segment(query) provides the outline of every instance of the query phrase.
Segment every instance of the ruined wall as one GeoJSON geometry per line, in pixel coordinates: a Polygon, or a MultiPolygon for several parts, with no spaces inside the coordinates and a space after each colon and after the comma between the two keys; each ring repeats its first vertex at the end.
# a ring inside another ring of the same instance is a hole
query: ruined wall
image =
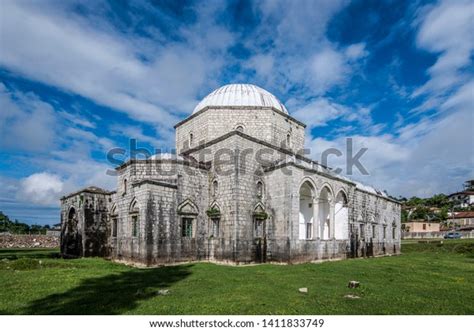
{"type": "Polygon", "coordinates": [[[24,234],[20,235],[18,234],[0,233],[0,248],[56,248],[60,246],[60,242],[58,236],[46,235],[28,235],[24,234]]]}
{"type": "Polygon", "coordinates": [[[61,251],[64,256],[107,256],[109,253],[108,239],[109,235],[108,218],[108,205],[110,201],[109,193],[102,190],[98,190],[94,189],[86,189],[65,197],[61,201],[61,251]]]}

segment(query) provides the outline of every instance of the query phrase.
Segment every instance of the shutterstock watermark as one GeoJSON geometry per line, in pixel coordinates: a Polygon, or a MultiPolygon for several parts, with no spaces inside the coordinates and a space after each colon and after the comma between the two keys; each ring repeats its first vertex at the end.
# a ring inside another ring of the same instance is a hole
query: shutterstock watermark
{"type": "Polygon", "coordinates": [[[111,148],[106,155],[107,160],[111,166],[107,171],[107,175],[115,176],[119,173],[115,170],[130,160],[141,160],[147,173],[163,176],[178,174],[178,164],[183,163],[190,165],[186,167],[180,167],[180,171],[190,174],[212,166],[214,172],[220,176],[228,176],[236,173],[243,174],[250,172],[259,172],[267,170],[279,171],[285,175],[292,175],[292,165],[307,171],[330,171],[335,174],[352,175],[357,171],[360,175],[370,175],[363,163],[363,157],[368,150],[364,147],[355,150],[352,138],[346,138],[345,149],[329,148],[317,153],[309,149],[289,150],[283,146],[279,148],[264,147],[254,148],[218,148],[214,146],[185,150],[178,156],[175,148],[164,154],[164,148],[151,150],[138,146],[137,139],[129,139],[129,149],[119,148],[111,148]],[[329,168],[329,161],[340,166],[333,168],[329,168]],[[315,155],[320,157],[315,160],[315,155]]]}

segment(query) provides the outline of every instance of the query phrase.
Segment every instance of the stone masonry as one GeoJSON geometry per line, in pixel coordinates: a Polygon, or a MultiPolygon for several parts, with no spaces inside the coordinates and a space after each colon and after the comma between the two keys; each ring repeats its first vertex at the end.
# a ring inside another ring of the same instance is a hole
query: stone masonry
{"type": "Polygon", "coordinates": [[[146,265],[162,265],[193,261],[211,261],[237,264],[273,262],[280,263],[296,263],[332,259],[400,254],[400,205],[384,193],[334,173],[328,168],[303,156],[305,125],[290,116],[273,95],[252,85],[229,85],[217,90],[203,100],[191,116],[176,125],[177,155],[161,154],[145,160],[130,160],[117,168],[117,190],[112,192],[94,187],[85,188],[62,198],[61,218],[62,222],[61,251],[66,256],[98,256],[146,265]]]}

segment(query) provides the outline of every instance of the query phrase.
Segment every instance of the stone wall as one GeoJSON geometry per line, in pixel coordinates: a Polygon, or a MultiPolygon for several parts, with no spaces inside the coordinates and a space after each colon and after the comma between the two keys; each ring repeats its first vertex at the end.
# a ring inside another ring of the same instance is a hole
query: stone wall
{"type": "Polygon", "coordinates": [[[438,232],[403,232],[402,235],[402,239],[444,239],[444,235],[448,233],[453,232],[460,233],[462,237],[460,238],[465,239],[474,238],[474,231],[442,231],[438,232]]]}
{"type": "Polygon", "coordinates": [[[64,256],[109,256],[109,249],[107,243],[110,232],[108,221],[108,207],[111,200],[109,192],[96,188],[87,188],[63,198],[61,206],[61,251],[64,256]]]}
{"type": "Polygon", "coordinates": [[[113,257],[117,259],[143,263],[149,265],[153,264],[172,263],[202,259],[207,257],[207,244],[204,239],[208,236],[208,226],[205,211],[208,204],[208,196],[209,178],[207,170],[181,161],[166,160],[153,162],[134,162],[120,170],[118,178],[119,189],[110,206],[111,213],[117,216],[117,236],[110,239],[113,257]],[[179,208],[187,204],[195,206],[196,214],[192,216],[195,235],[193,238],[185,238],[181,236],[182,217],[178,213],[179,208]],[[138,219],[138,227],[136,236],[133,235],[133,219],[136,215],[138,219]],[[136,208],[137,214],[131,209],[136,208]]]}
{"type": "Polygon", "coordinates": [[[83,256],[107,256],[118,260],[153,265],[205,260],[238,263],[275,262],[296,263],[328,259],[395,254],[400,253],[400,208],[399,204],[358,184],[332,173],[326,168],[281,146],[290,131],[293,149],[302,148],[304,141],[304,126],[290,117],[270,109],[209,109],[201,111],[177,125],[177,149],[184,152],[178,157],[152,160],[133,160],[118,168],[117,192],[107,192],[94,188],[85,189],[62,199],[62,253],[83,256]],[[184,222],[191,224],[190,231],[185,231],[184,222]],[[239,125],[243,125],[243,133],[234,129],[239,125]],[[189,147],[190,132],[194,143],[189,147]],[[308,222],[306,216],[312,216],[308,222]]]}
{"type": "Polygon", "coordinates": [[[58,248],[60,244],[60,240],[57,236],[43,235],[25,235],[3,234],[3,232],[0,236],[0,248],[58,248]]]}
{"type": "Polygon", "coordinates": [[[256,109],[251,109],[240,108],[230,109],[226,108],[208,109],[200,112],[193,116],[192,120],[188,120],[176,127],[176,147],[179,154],[189,147],[195,147],[204,142],[208,142],[236,129],[239,126],[243,127],[243,132],[251,136],[277,146],[286,145],[287,135],[290,134],[290,145],[293,150],[299,150],[303,149],[305,136],[304,126],[300,123],[288,116],[271,108],[266,108],[256,109]],[[190,136],[192,132],[194,142],[190,143],[190,136]]]}

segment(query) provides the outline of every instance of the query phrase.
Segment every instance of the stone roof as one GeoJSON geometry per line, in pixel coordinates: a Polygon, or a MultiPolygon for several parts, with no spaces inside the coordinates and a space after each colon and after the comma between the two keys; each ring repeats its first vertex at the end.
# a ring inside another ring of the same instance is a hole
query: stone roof
{"type": "Polygon", "coordinates": [[[62,197],[61,200],[84,192],[87,193],[93,193],[104,194],[108,195],[113,193],[113,192],[94,186],[90,186],[85,188],[84,188],[62,197]]]}
{"type": "Polygon", "coordinates": [[[448,217],[448,219],[455,218],[474,218],[474,211],[464,211],[460,212],[454,212],[454,215],[448,217]]]}
{"type": "Polygon", "coordinates": [[[205,97],[194,109],[193,114],[207,107],[227,107],[225,106],[233,107],[240,106],[247,107],[251,106],[256,107],[268,107],[273,108],[286,114],[288,114],[286,107],[271,93],[257,86],[250,84],[230,84],[221,87],[215,90],[205,97]]]}

